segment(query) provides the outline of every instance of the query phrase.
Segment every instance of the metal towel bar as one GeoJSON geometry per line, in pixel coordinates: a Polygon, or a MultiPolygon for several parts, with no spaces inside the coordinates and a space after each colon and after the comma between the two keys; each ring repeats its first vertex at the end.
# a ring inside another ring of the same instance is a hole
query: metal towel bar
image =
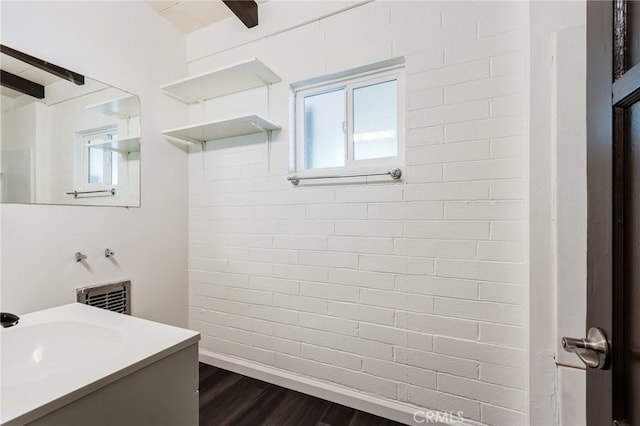
{"type": "Polygon", "coordinates": [[[79,194],[80,195],[84,194],[103,193],[111,193],[109,194],[114,195],[116,194],[116,190],[117,189],[113,188],[112,189],[104,190],[84,191],[78,191],[68,192],[65,194],[70,195],[74,195],[74,198],[77,198],[79,194]]]}
{"type": "Polygon", "coordinates": [[[327,179],[342,178],[360,177],[375,176],[380,176],[389,175],[392,179],[397,180],[401,178],[402,174],[401,169],[397,168],[389,171],[379,172],[362,173],[354,174],[331,175],[311,176],[298,176],[296,175],[287,177],[287,180],[291,182],[294,185],[298,185],[301,180],[327,179]]]}

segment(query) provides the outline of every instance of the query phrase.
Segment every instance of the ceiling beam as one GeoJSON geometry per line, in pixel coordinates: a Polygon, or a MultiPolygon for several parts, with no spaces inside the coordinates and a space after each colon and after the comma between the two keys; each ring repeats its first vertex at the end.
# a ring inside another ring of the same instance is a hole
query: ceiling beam
{"type": "Polygon", "coordinates": [[[4,53],[30,65],[43,70],[64,79],[76,84],[77,85],[84,85],[85,81],[85,77],[82,75],[43,60],[11,48],[7,46],[0,44],[0,52],[4,53]]]}
{"type": "Polygon", "coordinates": [[[39,99],[43,99],[45,96],[45,90],[44,86],[3,70],[0,70],[0,85],[39,99]]]}
{"type": "Polygon", "coordinates": [[[255,0],[223,0],[226,6],[243,22],[247,28],[251,28],[258,25],[258,6],[255,0]]]}

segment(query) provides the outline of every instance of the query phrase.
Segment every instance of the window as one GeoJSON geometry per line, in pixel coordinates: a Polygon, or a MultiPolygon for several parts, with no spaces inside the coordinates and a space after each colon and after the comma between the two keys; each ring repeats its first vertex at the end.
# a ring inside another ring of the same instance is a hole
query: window
{"type": "Polygon", "coordinates": [[[296,138],[296,165],[298,170],[306,170],[349,167],[353,168],[398,162],[402,153],[402,70],[397,68],[374,72],[370,71],[358,74],[351,73],[346,77],[329,79],[310,85],[294,85],[296,108],[295,132],[296,138]]]}
{"type": "Polygon", "coordinates": [[[118,167],[119,153],[110,149],[110,145],[117,140],[117,130],[107,131],[85,135],[83,139],[83,155],[84,159],[83,176],[83,181],[87,184],[91,185],[112,186],[118,185],[118,167]]]}

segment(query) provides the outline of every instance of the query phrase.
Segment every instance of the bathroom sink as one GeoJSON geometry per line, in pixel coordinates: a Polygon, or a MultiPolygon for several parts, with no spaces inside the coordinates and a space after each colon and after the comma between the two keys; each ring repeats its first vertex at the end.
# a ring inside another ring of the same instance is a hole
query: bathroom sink
{"type": "MultiPolygon", "coordinates": [[[[20,315],[20,323],[8,328],[0,328],[0,425],[5,426],[23,425],[84,399],[147,368],[194,345],[196,355],[199,333],[77,303],[73,303],[40,311],[20,315]]],[[[50,424],[65,424],[63,421],[50,424]]]]}
{"type": "Polygon", "coordinates": [[[1,380],[4,388],[33,383],[56,374],[63,374],[69,371],[107,358],[116,351],[123,341],[122,336],[114,331],[99,325],[81,322],[58,321],[49,323],[38,324],[6,330],[2,335],[1,380]]]}

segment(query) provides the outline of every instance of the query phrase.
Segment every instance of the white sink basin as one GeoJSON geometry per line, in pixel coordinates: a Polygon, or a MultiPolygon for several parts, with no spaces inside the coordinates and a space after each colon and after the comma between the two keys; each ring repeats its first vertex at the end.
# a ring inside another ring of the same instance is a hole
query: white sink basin
{"type": "Polygon", "coordinates": [[[0,329],[0,426],[24,425],[30,422],[110,384],[167,356],[196,343],[199,339],[199,333],[76,303],[22,315],[18,324],[12,327],[0,329]]]}
{"type": "Polygon", "coordinates": [[[99,325],[82,322],[57,321],[53,322],[6,329],[2,336],[1,382],[5,389],[20,385],[36,382],[58,374],[63,374],[84,365],[100,361],[108,357],[117,350],[123,341],[122,335],[99,325]]]}

